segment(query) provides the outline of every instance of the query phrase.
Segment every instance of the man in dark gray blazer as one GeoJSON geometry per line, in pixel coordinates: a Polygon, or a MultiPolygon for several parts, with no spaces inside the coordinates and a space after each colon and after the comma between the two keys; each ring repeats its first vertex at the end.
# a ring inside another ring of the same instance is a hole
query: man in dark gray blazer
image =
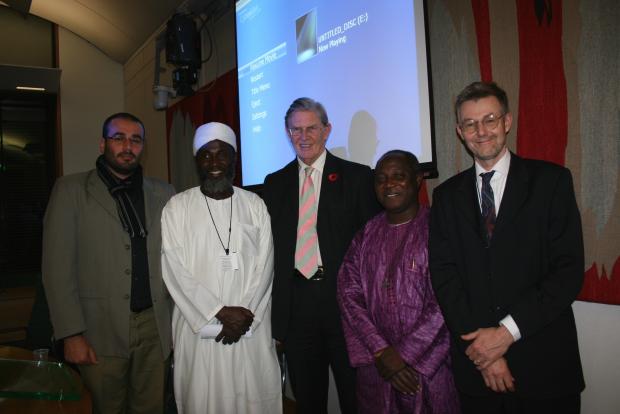
{"type": "Polygon", "coordinates": [[[582,229],[570,172],[566,168],[547,162],[521,158],[509,152],[505,143],[513,122],[505,92],[494,83],[475,82],[464,89],[456,100],[457,132],[474,158],[475,165],[436,187],[433,198],[430,234],[430,265],[432,282],[452,337],[452,358],[455,377],[464,413],[578,413],[580,409],[580,394],[584,387],[574,316],[571,306],[582,286],[584,271],[582,229]]]}
{"type": "Polygon", "coordinates": [[[271,219],[274,247],[274,271],[272,319],[272,335],[281,344],[287,357],[291,383],[297,402],[297,413],[327,413],[328,379],[330,366],[334,375],[342,413],[355,413],[355,376],[348,360],[336,297],[336,278],[343,258],[354,235],[379,209],[373,189],[372,173],[369,167],[337,158],[325,150],[325,145],[331,131],[326,111],[321,104],[309,98],[299,98],[292,103],[285,116],[285,128],[298,157],[282,169],[267,176],[264,183],[263,194],[271,219]]]}
{"type": "Polygon", "coordinates": [[[64,356],[67,361],[77,364],[84,381],[92,394],[94,413],[163,413],[164,378],[171,347],[170,320],[171,301],[162,281],[160,253],[161,249],[161,211],[174,192],[172,186],[159,180],[143,177],[139,162],[145,145],[144,124],[128,112],[111,115],[104,123],[102,136],[99,141],[100,156],[93,171],[60,177],[53,189],[44,220],[42,274],[55,337],[64,341],[64,356]]]}

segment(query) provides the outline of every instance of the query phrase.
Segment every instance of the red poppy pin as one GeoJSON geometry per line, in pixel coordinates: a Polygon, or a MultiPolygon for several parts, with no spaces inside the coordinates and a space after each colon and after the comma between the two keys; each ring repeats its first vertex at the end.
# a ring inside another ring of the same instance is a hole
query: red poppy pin
{"type": "Polygon", "coordinates": [[[339,176],[337,173],[332,173],[328,175],[328,179],[330,182],[334,182],[338,180],[339,176]]]}

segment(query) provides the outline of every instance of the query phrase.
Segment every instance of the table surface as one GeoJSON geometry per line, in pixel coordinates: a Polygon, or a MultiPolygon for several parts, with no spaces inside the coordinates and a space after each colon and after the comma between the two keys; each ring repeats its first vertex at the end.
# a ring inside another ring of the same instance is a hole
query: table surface
{"type": "MultiPolygon", "coordinates": [[[[92,410],[92,402],[90,392],[84,387],[80,377],[76,372],[70,369],[71,373],[82,388],[81,392],[82,398],[78,401],[59,401],[39,400],[4,398],[0,398],[0,413],[10,413],[29,414],[33,413],[40,414],[91,414],[92,410]]],[[[0,346],[0,358],[26,360],[32,360],[33,356],[31,350],[8,346],[0,346]]]]}

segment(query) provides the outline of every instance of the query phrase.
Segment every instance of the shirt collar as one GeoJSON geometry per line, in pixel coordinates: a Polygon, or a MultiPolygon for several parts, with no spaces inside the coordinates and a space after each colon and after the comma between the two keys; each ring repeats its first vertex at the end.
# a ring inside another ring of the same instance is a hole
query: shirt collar
{"type": "MultiPolygon", "coordinates": [[[[317,170],[318,172],[322,174],[324,167],[326,159],[326,155],[327,151],[323,150],[322,154],[317,158],[311,166],[312,168],[317,170]]],[[[310,165],[305,164],[299,157],[297,158],[298,162],[300,171],[305,171],[305,168],[309,166],[310,165]]]]}
{"type": "MultiPolygon", "coordinates": [[[[497,163],[493,166],[492,170],[502,175],[507,176],[510,164],[510,152],[511,151],[507,150],[497,163]]],[[[481,173],[485,173],[489,171],[486,170],[476,162],[475,163],[476,176],[479,178],[481,173]]]]}

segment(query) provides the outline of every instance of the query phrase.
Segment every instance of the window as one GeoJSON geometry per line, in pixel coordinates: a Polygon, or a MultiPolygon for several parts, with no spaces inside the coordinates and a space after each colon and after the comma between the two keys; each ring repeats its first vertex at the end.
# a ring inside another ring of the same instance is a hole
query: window
{"type": "Polygon", "coordinates": [[[50,95],[24,93],[22,94],[0,94],[0,288],[19,286],[36,285],[40,277],[42,222],[50,191],[55,178],[54,164],[56,119],[56,96],[50,95]]]}

